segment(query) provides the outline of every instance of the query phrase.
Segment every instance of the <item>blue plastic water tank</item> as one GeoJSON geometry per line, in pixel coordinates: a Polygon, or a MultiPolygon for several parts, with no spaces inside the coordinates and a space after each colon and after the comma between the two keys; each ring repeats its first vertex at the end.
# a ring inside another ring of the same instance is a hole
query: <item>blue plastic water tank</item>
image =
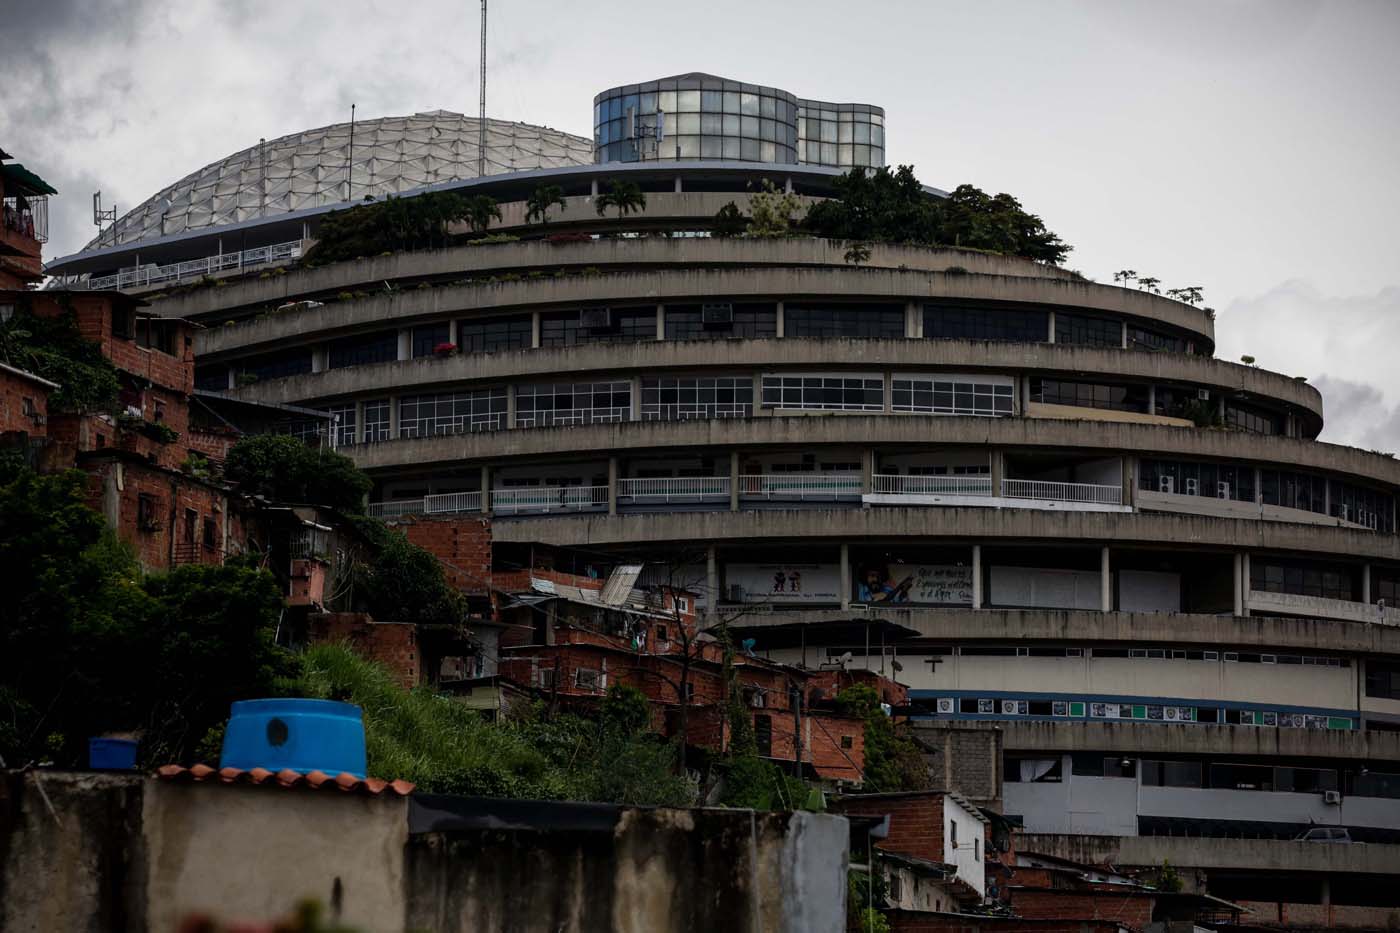
{"type": "Polygon", "coordinates": [[[359,707],[341,702],[313,699],[260,699],[233,703],[223,743],[220,766],[247,769],[258,767],[274,771],[289,769],[302,773],[317,770],[333,775],[346,772],[359,778],[365,778],[366,754],[362,712],[359,707]]]}
{"type": "Polygon", "coordinates": [[[89,741],[89,767],[93,769],[116,769],[127,770],[135,767],[138,743],[134,740],[113,738],[91,737],[89,741]]]}

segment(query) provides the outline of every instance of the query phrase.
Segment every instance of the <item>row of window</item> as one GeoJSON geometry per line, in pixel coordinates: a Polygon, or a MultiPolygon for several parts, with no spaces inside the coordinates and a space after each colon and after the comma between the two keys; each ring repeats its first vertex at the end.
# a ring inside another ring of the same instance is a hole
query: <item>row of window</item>
{"type": "Polygon", "coordinates": [[[1250,586],[1252,590],[1275,593],[1317,597],[1337,600],[1354,601],[1359,598],[1356,572],[1352,567],[1305,564],[1273,558],[1255,557],[1250,562],[1250,586]]]}
{"type": "MultiPolygon", "coordinates": [[[[970,645],[956,647],[958,656],[973,657],[1024,657],[1067,658],[1192,660],[1199,661],[1237,663],[1288,664],[1347,668],[1351,663],[1349,659],[1343,658],[1272,653],[1226,651],[1161,647],[1126,648],[1040,647],[1005,645],[970,645]]],[[[929,649],[918,649],[905,654],[952,655],[953,647],[936,647],[929,649]]],[[[846,649],[828,648],[828,654],[839,654],[846,649]]]]}
{"type": "Polygon", "coordinates": [[[972,715],[992,718],[1027,716],[1063,718],[1126,720],[1149,722],[1218,724],[1291,728],[1351,730],[1356,726],[1351,717],[1294,712],[1251,710],[1192,705],[1169,705],[1146,703],[1124,703],[1066,699],[1029,700],[994,697],[937,697],[934,703],[939,715],[972,715]]]}

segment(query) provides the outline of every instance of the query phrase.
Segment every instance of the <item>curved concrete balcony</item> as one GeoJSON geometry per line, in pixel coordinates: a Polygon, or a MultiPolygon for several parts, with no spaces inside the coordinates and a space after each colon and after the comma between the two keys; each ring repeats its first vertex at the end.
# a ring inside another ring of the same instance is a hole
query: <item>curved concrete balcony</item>
{"type": "Polygon", "coordinates": [[[1400,733],[1366,730],[1247,728],[1225,725],[1104,722],[1037,722],[1008,720],[994,723],[959,722],[959,727],[996,729],[1002,732],[1004,748],[1009,751],[1102,752],[1120,754],[1160,755],[1170,757],[1208,755],[1400,762],[1400,733]]]}
{"type": "MultiPolygon", "coordinates": [[[[1213,322],[1203,309],[1140,292],[1085,282],[1003,275],[975,275],[847,266],[776,267],[690,267],[459,285],[408,289],[271,314],[202,331],[196,353],[202,358],[257,348],[274,349],[305,342],[310,334],[319,338],[458,317],[496,315],[506,311],[605,303],[658,303],[709,298],[799,300],[805,298],[916,302],[928,299],[951,299],[1036,305],[1048,309],[1085,310],[1165,325],[1213,342],[1213,322]]],[[[228,307],[218,293],[229,290],[214,288],[193,292],[178,304],[157,303],[157,314],[186,317],[224,314],[228,307]]]]}
{"type": "Polygon", "coordinates": [[[834,414],[809,416],[781,416],[684,421],[638,421],[406,438],[344,448],[361,468],[383,477],[476,465],[491,465],[524,458],[605,457],[624,451],[631,455],[643,453],[836,447],[917,451],[945,447],[990,447],[1002,449],[1099,451],[1113,454],[1234,461],[1313,469],[1389,486],[1400,486],[1400,461],[1362,450],[1306,440],[1201,429],[1110,422],[1012,418],[984,418],[903,414],[834,414]]]}
{"type": "Polygon", "coordinates": [[[902,371],[934,370],[1012,374],[1096,376],[1184,385],[1274,400],[1297,409],[1310,431],[1320,430],[1323,411],[1321,394],[1312,386],[1277,373],[1203,356],[1043,344],[1018,344],[968,340],[793,337],[705,341],[657,340],[430,357],[341,368],[259,382],[230,391],[237,397],[257,402],[299,404],[405,391],[425,391],[528,378],[564,379],[592,375],[652,375],[665,372],[747,368],[760,372],[785,367],[818,367],[835,372],[850,368],[897,367],[902,371]]]}

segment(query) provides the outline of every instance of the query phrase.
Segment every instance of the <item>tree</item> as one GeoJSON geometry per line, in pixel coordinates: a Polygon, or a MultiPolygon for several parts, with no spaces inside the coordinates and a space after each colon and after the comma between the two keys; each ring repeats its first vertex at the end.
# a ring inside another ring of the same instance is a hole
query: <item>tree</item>
{"type": "Polygon", "coordinates": [[[748,220],[735,202],[730,201],[717,212],[711,227],[712,235],[716,237],[733,237],[742,235],[747,228],[748,220]]]}
{"type": "Polygon", "coordinates": [[[602,217],[609,208],[616,209],[619,219],[629,214],[645,209],[647,202],[645,195],[637,183],[613,179],[609,183],[608,190],[597,197],[595,205],[598,216],[602,217]]]}
{"type": "Polygon", "coordinates": [[[539,222],[542,226],[548,222],[548,210],[557,204],[561,209],[565,207],[562,189],[556,185],[543,185],[536,187],[526,201],[526,223],[539,222]]]}
{"type": "Polygon", "coordinates": [[[864,782],[871,791],[882,792],[928,789],[929,779],[922,755],[912,740],[897,733],[892,722],[882,709],[878,694],[869,685],[857,684],[841,690],[836,697],[838,709],[845,715],[863,719],[865,723],[864,738],[864,782]]]}
{"type": "Polygon", "coordinates": [[[268,434],[246,437],[233,446],[225,461],[224,478],[245,493],[284,502],[318,504],[347,513],[361,513],[372,483],[348,457],[325,448],[314,448],[291,435],[268,434]]]}
{"type": "Polygon", "coordinates": [[[1115,282],[1121,282],[1123,287],[1127,287],[1129,282],[1137,278],[1137,274],[1135,270],[1127,269],[1114,273],[1114,278],[1115,282]]]}
{"type": "Polygon", "coordinates": [[[871,255],[871,251],[868,245],[858,242],[850,244],[844,255],[845,262],[849,264],[859,265],[869,260],[871,255]]]}
{"type": "Polygon", "coordinates": [[[750,218],[745,231],[748,236],[759,238],[772,238],[790,236],[798,226],[794,215],[801,209],[801,202],[795,194],[779,190],[770,179],[763,179],[760,189],[750,196],[750,218]]]}
{"type": "Polygon", "coordinates": [[[1157,294],[1161,294],[1159,289],[1160,279],[1153,277],[1139,277],[1137,281],[1140,290],[1145,290],[1157,294]]]}
{"type": "Polygon", "coordinates": [[[466,201],[466,220],[473,233],[485,233],[492,221],[500,221],[502,217],[502,212],[496,200],[488,195],[475,195],[466,201]]]}
{"type": "Polygon", "coordinates": [[[374,519],[362,516],[349,516],[348,525],[363,543],[348,554],[341,572],[347,576],[337,582],[337,589],[347,589],[349,608],[367,612],[382,621],[453,625],[461,624],[467,614],[463,595],[447,581],[442,564],[433,554],[409,541],[406,535],[374,519]]]}

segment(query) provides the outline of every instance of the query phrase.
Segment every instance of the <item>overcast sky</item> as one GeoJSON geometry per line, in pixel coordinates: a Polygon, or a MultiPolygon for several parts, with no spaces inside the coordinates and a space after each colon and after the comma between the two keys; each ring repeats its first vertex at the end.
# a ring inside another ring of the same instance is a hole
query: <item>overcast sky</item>
{"type": "MultiPolygon", "coordinates": [[[[1394,451],[1400,444],[1400,282],[1394,220],[1400,213],[1400,4],[1391,0],[1060,0],[869,0],[865,2],[497,0],[491,7],[488,114],[590,135],[592,94],[604,88],[689,71],[707,71],[820,99],[871,102],[886,107],[888,161],[913,164],[924,182],[947,190],[963,182],[1013,194],[1076,248],[1067,265],[1105,283],[1122,267],[1161,279],[1165,287],[1200,285],[1216,309],[1219,356],[1253,355],[1266,368],[1307,377],[1325,393],[1329,440],[1394,451]]],[[[73,252],[92,237],[90,194],[129,208],[183,175],[258,141],[347,119],[351,101],[364,119],[440,108],[476,113],[479,5],[432,0],[5,0],[0,35],[0,143],[62,192],[52,207],[50,258],[73,252]]]]}

